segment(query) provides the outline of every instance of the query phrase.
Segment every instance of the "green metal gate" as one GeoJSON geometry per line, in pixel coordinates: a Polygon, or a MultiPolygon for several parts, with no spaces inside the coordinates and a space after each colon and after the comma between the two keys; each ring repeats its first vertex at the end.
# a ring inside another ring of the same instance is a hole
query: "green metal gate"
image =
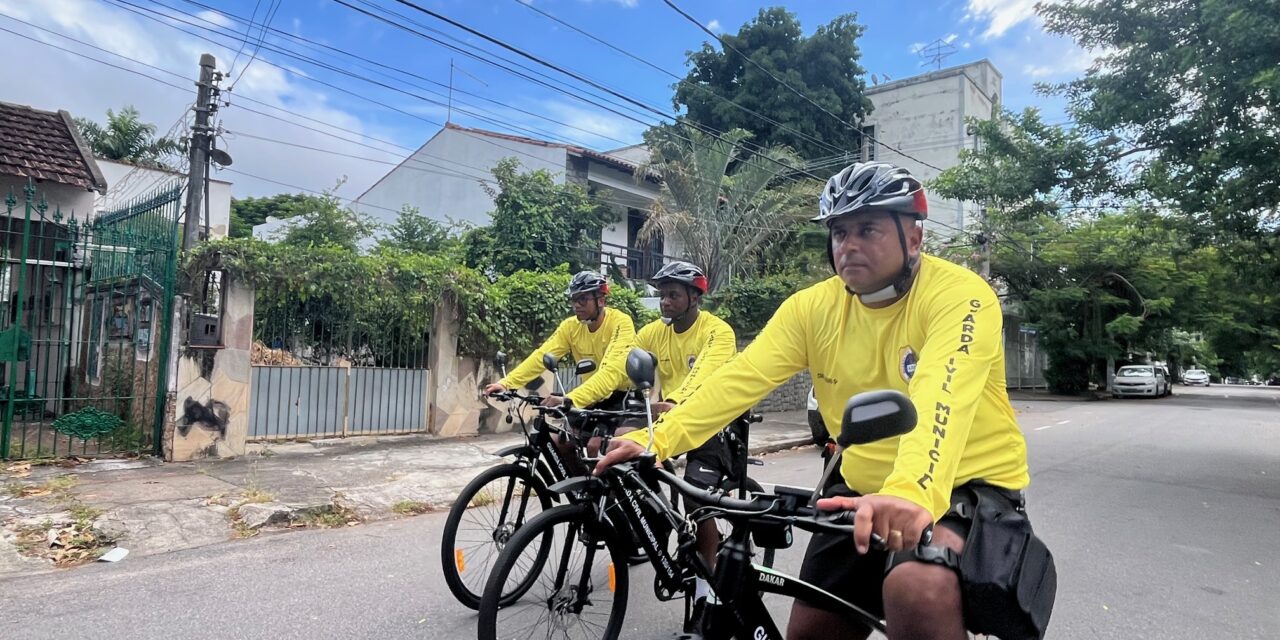
{"type": "Polygon", "coordinates": [[[159,453],[164,420],[174,294],[180,237],[181,182],[174,181],[113,211],[76,218],[48,205],[29,184],[20,199],[11,193],[4,201],[0,223],[0,329],[0,459],[124,453],[159,453]]]}

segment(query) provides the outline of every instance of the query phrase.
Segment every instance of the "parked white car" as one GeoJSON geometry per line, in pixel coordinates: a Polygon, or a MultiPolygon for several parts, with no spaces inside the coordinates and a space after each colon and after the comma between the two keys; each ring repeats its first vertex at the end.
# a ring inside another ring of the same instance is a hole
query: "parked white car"
{"type": "Polygon", "coordinates": [[[1210,379],[1208,373],[1202,369],[1190,369],[1185,372],[1183,376],[1184,385],[1191,386],[1210,386],[1210,379]]]}
{"type": "Polygon", "coordinates": [[[1169,382],[1164,373],[1163,368],[1150,365],[1129,365],[1120,368],[1115,377],[1112,392],[1114,397],[1135,396],[1143,396],[1157,398],[1167,395],[1169,388],[1169,382]]]}

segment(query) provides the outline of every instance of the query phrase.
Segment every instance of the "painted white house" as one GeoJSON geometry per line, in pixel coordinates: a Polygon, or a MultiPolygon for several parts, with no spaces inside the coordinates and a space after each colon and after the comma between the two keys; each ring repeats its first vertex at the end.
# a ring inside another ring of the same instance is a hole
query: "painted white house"
{"type": "MultiPolygon", "coordinates": [[[[618,213],[619,221],[602,232],[602,265],[615,264],[631,277],[644,278],[661,265],[662,254],[679,255],[679,247],[663,246],[661,239],[639,250],[637,236],[660,186],[655,179],[635,180],[636,166],[647,158],[647,152],[640,144],[612,152],[599,152],[582,147],[449,124],[353,201],[353,207],[382,224],[392,224],[403,206],[416,206],[423,215],[440,221],[482,226],[489,224],[494,201],[481,185],[494,183],[490,169],[504,158],[514,157],[525,170],[546,169],[558,183],[574,182],[600,194],[618,213]]],[[[266,225],[260,231],[271,231],[266,225]]]]}
{"type": "MultiPolygon", "coordinates": [[[[974,149],[976,138],[967,131],[965,122],[968,117],[992,118],[1002,101],[1002,75],[987,59],[869,87],[866,92],[874,107],[865,123],[874,142],[869,149],[869,158],[902,164],[927,183],[940,173],[935,167],[946,169],[958,164],[961,149],[974,149]]],[[[930,233],[945,237],[955,233],[954,229],[963,230],[972,225],[978,210],[977,203],[948,200],[929,194],[930,220],[942,223],[927,225],[930,233]]]]}

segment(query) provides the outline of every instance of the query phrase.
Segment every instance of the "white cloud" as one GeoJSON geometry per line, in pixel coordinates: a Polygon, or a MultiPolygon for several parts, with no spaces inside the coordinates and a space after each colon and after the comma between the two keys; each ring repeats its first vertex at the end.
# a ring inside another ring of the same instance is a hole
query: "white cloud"
{"type": "Polygon", "coordinates": [[[202,10],[195,15],[199,18],[211,22],[225,28],[236,28],[238,25],[223,14],[218,12],[206,10],[202,10]]]}
{"type": "MultiPolygon", "coordinates": [[[[89,0],[45,0],[37,4],[19,0],[0,0],[0,11],[57,32],[179,74],[183,79],[138,66],[100,51],[91,50],[61,38],[4,21],[5,25],[40,40],[162,79],[181,88],[175,88],[17,37],[6,40],[6,58],[25,63],[0,65],[0,100],[51,110],[66,109],[74,115],[101,121],[107,110],[135,105],[144,121],[155,123],[162,134],[187,113],[195,97],[192,87],[201,53],[213,53],[224,72],[236,51],[199,40],[129,12],[89,0]]],[[[327,93],[274,67],[260,62],[250,65],[230,99],[233,105],[220,111],[219,120],[224,129],[255,134],[302,145],[394,160],[404,152],[393,148],[386,154],[355,146],[287,123],[292,122],[356,140],[359,136],[298,117],[311,118],[353,131],[395,140],[391,132],[371,126],[354,112],[334,103],[327,93]],[[245,96],[299,114],[289,115],[243,100],[245,96]],[[283,117],[286,122],[247,112],[249,108],[283,117]]],[[[228,136],[220,143],[236,160],[232,168],[257,178],[222,171],[214,177],[233,181],[235,196],[262,195],[292,190],[268,179],[316,191],[331,187],[339,176],[350,177],[340,194],[352,198],[387,170],[387,166],[241,137],[228,136]]]]}
{"type": "Polygon", "coordinates": [[[712,31],[718,33],[722,31],[722,27],[720,23],[717,19],[713,19],[707,24],[707,28],[712,31]]]}
{"type": "Polygon", "coordinates": [[[920,42],[916,42],[911,44],[909,48],[909,52],[913,54],[917,54],[924,49],[927,45],[927,43],[920,42]]]}
{"type": "Polygon", "coordinates": [[[955,33],[951,33],[946,36],[943,40],[944,43],[949,44],[953,43],[959,36],[955,33]]]}
{"type": "Polygon", "coordinates": [[[1023,66],[1023,73],[1035,80],[1045,80],[1078,75],[1086,70],[1093,64],[1095,53],[1072,45],[1068,51],[1048,58],[1049,62],[1027,64],[1023,66]]]}
{"type": "Polygon", "coordinates": [[[967,49],[971,48],[971,43],[967,41],[966,41],[962,43],[961,48],[963,49],[967,49]]]}
{"type": "MultiPolygon", "coordinates": [[[[1036,19],[1035,5],[1042,0],[968,0],[967,7],[966,20],[974,20],[988,23],[982,35],[983,40],[1001,37],[1012,28],[1026,21],[1032,21],[1036,19]]],[[[1052,4],[1057,0],[1044,0],[1052,4]]]]}

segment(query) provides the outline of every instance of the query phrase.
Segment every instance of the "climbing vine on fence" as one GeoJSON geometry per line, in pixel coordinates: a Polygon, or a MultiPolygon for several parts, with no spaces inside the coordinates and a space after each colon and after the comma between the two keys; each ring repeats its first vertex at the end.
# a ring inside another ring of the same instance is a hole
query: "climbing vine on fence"
{"type": "MultiPolygon", "coordinates": [[[[391,331],[427,335],[438,300],[454,300],[459,313],[459,353],[486,358],[501,350],[516,355],[528,353],[571,313],[564,294],[570,275],[566,264],[550,272],[523,271],[490,279],[475,270],[442,256],[382,249],[364,255],[333,246],[305,247],[266,242],[248,237],[212,241],[195,249],[183,273],[193,281],[208,269],[222,269],[230,279],[251,283],[255,288],[255,320],[284,316],[306,317],[308,322],[323,324],[330,335],[350,330],[364,334],[391,331]]],[[[636,293],[617,287],[610,303],[634,317],[638,328],[658,315],[642,306],[636,293]]]]}

